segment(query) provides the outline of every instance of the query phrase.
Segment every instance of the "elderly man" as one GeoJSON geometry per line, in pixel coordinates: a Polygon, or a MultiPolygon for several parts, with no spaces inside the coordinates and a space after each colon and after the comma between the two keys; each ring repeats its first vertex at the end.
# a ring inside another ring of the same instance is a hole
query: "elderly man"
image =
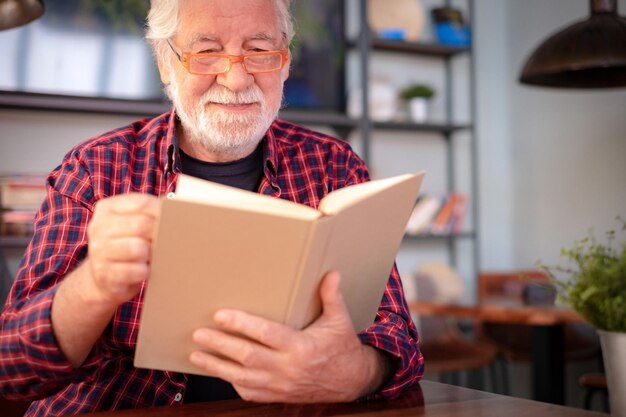
{"type": "Polygon", "coordinates": [[[319,287],[324,313],[301,332],[241,311],[223,310],[215,313],[219,329],[198,329],[192,336],[199,349],[188,360],[213,378],[133,368],[133,357],[144,288],[149,285],[151,240],[159,210],[158,197],[172,191],[179,172],[313,206],[331,190],[369,180],[366,167],[346,142],[276,119],[281,103],[283,83],[289,75],[289,46],[293,33],[288,0],[152,0],[147,38],[153,45],[163,83],[173,103],[174,111],[149,120],[143,120],[89,140],[75,147],[48,177],[48,194],[37,217],[35,235],[26,253],[0,322],[0,393],[8,397],[35,400],[27,415],[75,414],[99,410],[143,407],[235,397],[262,402],[342,402],[369,396],[392,398],[421,378],[424,369],[416,331],[406,307],[397,271],[394,267],[374,324],[357,335],[353,330],[338,285],[340,276],[330,272],[319,287]]]}

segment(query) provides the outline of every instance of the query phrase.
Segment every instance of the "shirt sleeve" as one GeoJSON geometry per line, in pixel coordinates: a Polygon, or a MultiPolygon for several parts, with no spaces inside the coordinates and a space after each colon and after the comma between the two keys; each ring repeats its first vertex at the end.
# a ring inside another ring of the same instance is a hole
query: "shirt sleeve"
{"type": "MultiPolygon", "coordinates": [[[[394,264],[380,305],[374,323],[369,327],[358,334],[361,342],[386,352],[396,359],[395,363],[396,367],[393,376],[385,382],[379,391],[374,397],[381,397],[387,399],[392,399],[400,395],[404,389],[414,385],[422,379],[424,371],[424,359],[419,348],[419,336],[405,299],[401,281],[396,265],[394,264]]],[[[369,177],[366,165],[354,154],[350,161],[346,185],[368,181],[369,177]]]]}
{"type": "Polygon", "coordinates": [[[405,300],[399,275],[396,266],[394,265],[373,325],[364,330],[358,335],[362,343],[369,345],[388,353],[395,358],[396,369],[392,377],[382,386],[377,395],[387,399],[392,399],[398,396],[404,389],[414,385],[422,379],[424,371],[424,359],[419,348],[419,339],[416,327],[411,318],[409,310],[405,300]]]}
{"type": "Polygon", "coordinates": [[[92,192],[87,172],[77,163],[67,161],[48,176],[47,195],[36,217],[34,235],[27,248],[3,312],[0,316],[0,393],[9,398],[35,399],[50,395],[68,385],[71,381],[81,378],[82,372],[94,364],[95,355],[90,355],[81,369],[74,369],[60,349],[54,335],[51,319],[51,308],[55,294],[63,277],[74,268],[86,255],[86,227],[93,208],[84,201],[91,201],[92,192]]]}

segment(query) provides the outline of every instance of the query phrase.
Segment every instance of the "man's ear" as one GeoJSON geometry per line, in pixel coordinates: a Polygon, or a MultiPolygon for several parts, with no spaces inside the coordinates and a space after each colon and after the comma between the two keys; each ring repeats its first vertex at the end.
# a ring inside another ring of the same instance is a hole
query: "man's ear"
{"type": "Polygon", "coordinates": [[[157,54],[158,58],[157,59],[157,64],[160,75],[160,78],[162,82],[166,86],[170,84],[170,66],[165,63],[164,60],[165,59],[161,54],[157,54]]]}

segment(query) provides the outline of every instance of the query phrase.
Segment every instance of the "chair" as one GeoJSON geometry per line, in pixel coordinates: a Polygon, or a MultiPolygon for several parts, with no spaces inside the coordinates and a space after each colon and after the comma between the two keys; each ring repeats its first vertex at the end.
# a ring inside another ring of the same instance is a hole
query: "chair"
{"type": "MultiPolygon", "coordinates": [[[[420,330],[420,347],[425,359],[426,371],[438,374],[442,380],[447,376],[452,377],[452,383],[458,383],[459,372],[489,368],[494,389],[497,385],[495,381],[496,377],[495,370],[492,366],[495,362],[497,351],[493,346],[483,342],[468,339],[461,333],[457,321],[449,317],[435,316],[423,316],[418,319],[420,330]]],[[[429,262],[420,267],[415,276],[418,300],[423,300],[447,302],[458,302],[463,292],[461,280],[453,269],[446,264],[435,262],[429,262]]]]}
{"type": "Polygon", "coordinates": [[[579,379],[579,384],[585,391],[583,407],[588,410],[591,409],[592,401],[594,394],[599,393],[603,393],[603,406],[605,411],[609,412],[610,408],[608,400],[608,394],[607,379],[605,373],[588,373],[582,375],[579,379]]]}
{"type": "MultiPolygon", "coordinates": [[[[544,272],[536,270],[522,270],[511,272],[484,272],[479,274],[478,285],[478,302],[499,301],[509,301],[520,302],[531,305],[542,305],[554,303],[555,290],[551,283],[550,278],[544,272]]],[[[524,325],[496,323],[482,321],[475,321],[475,332],[477,339],[490,344],[496,347],[500,356],[509,362],[530,362],[532,353],[532,326],[524,325]]],[[[593,328],[589,324],[568,324],[564,328],[565,361],[578,361],[592,359],[601,359],[601,351],[598,337],[593,328]]]]}

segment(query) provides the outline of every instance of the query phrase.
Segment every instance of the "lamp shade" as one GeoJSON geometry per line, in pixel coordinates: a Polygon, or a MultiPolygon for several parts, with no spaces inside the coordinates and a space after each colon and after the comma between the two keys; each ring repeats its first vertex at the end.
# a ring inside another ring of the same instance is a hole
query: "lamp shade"
{"type": "Polygon", "coordinates": [[[591,15],[588,19],[575,23],[552,35],[542,43],[530,56],[524,65],[519,79],[521,83],[542,86],[570,88],[602,88],[626,86],[626,19],[617,14],[616,0],[591,0],[591,15]]]}
{"type": "Polygon", "coordinates": [[[0,0],[0,30],[3,30],[12,28],[26,24],[40,17],[44,11],[44,6],[42,0],[0,0]]]}

